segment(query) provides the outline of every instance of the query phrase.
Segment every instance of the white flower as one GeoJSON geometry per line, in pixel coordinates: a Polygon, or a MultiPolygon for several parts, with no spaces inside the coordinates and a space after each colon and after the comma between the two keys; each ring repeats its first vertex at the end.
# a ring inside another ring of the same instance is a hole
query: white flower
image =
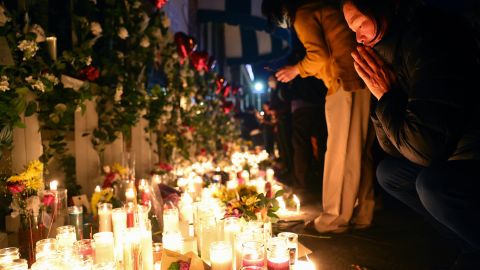
{"type": "Polygon", "coordinates": [[[11,20],[11,18],[7,16],[6,17],[5,11],[6,11],[4,7],[1,4],[0,6],[0,27],[3,27],[7,22],[11,20]]]}
{"type": "Polygon", "coordinates": [[[115,90],[115,94],[114,99],[115,102],[120,102],[121,100],[121,99],[123,92],[123,85],[121,84],[117,84],[117,86],[115,90]]]}
{"type": "Polygon", "coordinates": [[[45,86],[41,80],[34,80],[32,76],[28,76],[30,77],[25,78],[25,82],[26,81],[31,85],[33,89],[36,89],[40,91],[41,92],[45,92],[45,86]]]}
{"type": "Polygon", "coordinates": [[[88,66],[90,66],[92,62],[92,58],[93,57],[89,56],[85,58],[85,64],[88,66]]]}
{"type": "Polygon", "coordinates": [[[10,90],[9,86],[8,77],[3,75],[2,77],[1,75],[0,86],[0,91],[3,92],[10,90]]]}
{"type": "Polygon", "coordinates": [[[148,37],[146,36],[145,36],[141,39],[140,44],[140,46],[144,48],[148,48],[150,45],[150,41],[148,37]]]}
{"type": "Polygon", "coordinates": [[[124,27],[120,27],[118,31],[118,35],[121,39],[125,40],[128,36],[129,38],[129,35],[128,30],[124,27]]]}
{"type": "Polygon", "coordinates": [[[42,76],[47,79],[47,80],[51,82],[55,85],[56,85],[59,83],[59,79],[56,76],[52,74],[47,73],[42,76]]]}
{"type": "Polygon", "coordinates": [[[100,23],[96,22],[91,22],[90,27],[90,29],[93,35],[95,36],[99,36],[102,32],[103,31],[101,26],[100,23]]]}
{"type": "Polygon", "coordinates": [[[36,36],[36,37],[35,41],[38,43],[44,42],[46,39],[45,31],[44,30],[40,25],[36,24],[35,24],[30,27],[30,32],[35,34],[36,36]]]}
{"type": "Polygon", "coordinates": [[[171,24],[171,22],[168,16],[164,15],[162,19],[162,24],[164,27],[165,28],[169,28],[171,24]]]}
{"type": "Polygon", "coordinates": [[[18,47],[19,50],[23,52],[24,55],[23,60],[27,60],[35,56],[36,53],[38,49],[37,43],[35,41],[29,40],[22,40],[17,47],[18,47]]]}

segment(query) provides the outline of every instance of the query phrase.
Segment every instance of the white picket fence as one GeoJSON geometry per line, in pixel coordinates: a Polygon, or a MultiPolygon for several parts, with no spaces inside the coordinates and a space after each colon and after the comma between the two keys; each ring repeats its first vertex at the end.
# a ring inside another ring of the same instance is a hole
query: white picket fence
{"type": "MultiPolygon", "coordinates": [[[[91,142],[92,131],[98,126],[98,117],[95,108],[95,101],[86,101],[86,110],[84,114],[79,111],[75,113],[75,122],[74,141],[69,142],[70,149],[74,155],[76,160],[76,175],[77,183],[82,186],[82,194],[92,194],[96,185],[102,185],[100,159],[91,142]],[[91,135],[83,136],[87,133],[91,135]]],[[[36,115],[22,118],[26,126],[25,128],[15,128],[13,134],[13,140],[14,146],[12,152],[12,172],[17,173],[23,170],[30,161],[37,159],[43,154],[42,139],[39,127],[39,122],[36,115]]],[[[139,179],[147,177],[153,165],[158,162],[158,158],[154,151],[154,147],[150,146],[146,139],[150,135],[144,131],[148,123],[145,119],[141,119],[136,126],[132,128],[132,138],[131,151],[135,157],[135,165],[136,175],[139,179]]],[[[113,163],[122,163],[122,157],[125,152],[122,136],[120,136],[115,142],[107,146],[104,153],[104,164],[109,165],[113,165],[113,163]]],[[[59,173],[52,172],[51,175],[59,175],[59,173]]],[[[58,179],[61,186],[63,179],[58,179]]],[[[44,179],[47,183],[52,179],[44,179]]]]}

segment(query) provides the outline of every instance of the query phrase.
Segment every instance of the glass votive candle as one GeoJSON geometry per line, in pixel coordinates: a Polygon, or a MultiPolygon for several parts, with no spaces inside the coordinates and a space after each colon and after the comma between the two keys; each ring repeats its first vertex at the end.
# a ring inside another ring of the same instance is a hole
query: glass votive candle
{"type": "Polygon", "coordinates": [[[247,241],[242,244],[242,266],[257,266],[264,267],[265,254],[264,253],[265,249],[263,243],[258,241],[247,241]]]}
{"type": "Polygon", "coordinates": [[[169,250],[181,253],[183,249],[183,244],[184,240],[180,232],[176,231],[177,232],[164,232],[163,235],[162,240],[163,244],[163,248],[169,250]]]}
{"type": "Polygon", "coordinates": [[[287,246],[286,239],[277,237],[275,237],[268,240],[267,247],[267,270],[289,270],[290,266],[290,262],[289,251],[287,246]]]}
{"type": "Polygon", "coordinates": [[[100,232],[95,234],[94,233],[93,238],[95,243],[94,248],[94,252],[95,264],[105,263],[109,262],[113,262],[115,261],[114,250],[114,242],[113,233],[111,232],[100,232]]]}
{"type": "Polygon", "coordinates": [[[108,203],[99,203],[98,206],[99,229],[99,232],[111,232],[112,230],[112,204],[108,203]]]}
{"type": "Polygon", "coordinates": [[[232,244],[234,243],[235,235],[239,233],[240,233],[241,229],[240,219],[237,217],[228,217],[223,220],[223,224],[224,240],[231,243],[232,244]]]}
{"type": "Polygon", "coordinates": [[[35,263],[32,264],[31,269],[32,270],[46,270],[44,269],[53,270],[64,270],[63,266],[62,257],[60,253],[56,252],[52,252],[48,254],[37,259],[35,263]]]}
{"type": "Polygon", "coordinates": [[[159,262],[161,261],[163,249],[163,244],[161,243],[153,243],[152,245],[153,255],[153,259],[154,263],[159,262]]]}
{"type": "Polygon", "coordinates": [[[173,208],[169,209],[165,209],[163,213],[163,223],[164,225],[163,232],[176,231],[180,230],[179,229],[179,213],[177,208],[173,208]]]}
{"type": "Polygon", "coordinates": [[[6,247],[8,248],[4,248],[0,249],[0,265],[6,263],[7,263],[20,258],[20,255],[19,248],[15,247],[6,247]]]}
{"type": "Polygon", "coordinates": [[[231,243],[224,241],[219,241],[210,243],[210,254],[211,270],[232,270],[232,264],[233,266],[232,257],[232,247],[231,243]]]}
{"type": "Polygon", "coordinates": [[[93,239],[83,239],[75,242],[74,241],[73,249],[74,253],[76,256],[87,257],[93,259],[93,254],[95,246],[94,241],[93,239]]]}
{"type": "Polygon", "coordinates": [[[42,257],[51,253],[52,252],[57,250],[57,240],[53,238],[49,238],[45,239],[42,239],[36,242],[35,249],[36,260],[37,260],[42,257]]]}
{"type": "Polygon", "coordinates": [[[134,227],[132,228],[127,228],[125,231],[124,243],[123,248],[123,263],[124,269],[139,269],[142,267],[141,262],[141,229],[134,227]]]}
{"type": "Polygon", "coordinates": [[[75,227],[71,225],[65,225],[67,226],[63,226],[57,227],[56,232],[57,248],[58,250],[69,249],[73,247],[73,243],[77,240],[76,237],[75,227]]]}
{"type": "Polygon", "coordinates": [[[277,236],[286,240],[287,246],[289,250],[290,264],[291,265],[295,265],[298,259],[298,236],[296,233],[288,232],[282,232],[277,235],[277,236]]]}
{"type": "Polygon", "coordinates": [[[93,265],[93,261],[92,257],[78,256],[74,256],[72,260],[69,260],[68,265],[73,267],[72,268],[72,269],[77,270],[91,270],[93,265]]]}
{"type": "Polygon", "coordinates": [[[71,225],[75,227],[77,240],[78,239],[82,239],[83,237],[83,207],[81,206],[70,206],[72,207],[68,207],[69,221],[69,225],[71,225]]]}
{"type": "Polygon", "coordinates": [[[11,270],[28,270],[28,263],[26,259],[15,259],[13,260],[0,265],[0,269],[11,270]]]}

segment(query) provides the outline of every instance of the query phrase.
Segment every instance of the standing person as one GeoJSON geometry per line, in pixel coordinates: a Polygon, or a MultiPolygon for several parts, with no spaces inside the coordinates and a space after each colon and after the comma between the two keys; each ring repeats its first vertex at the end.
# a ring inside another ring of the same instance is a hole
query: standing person
{"type": "Polygon", "coordinates": [[[478,214],[480,203],[478,192],[480,185],[480,117],[478,77],[480,73],[479,50],[475,43],[470,30],[461,19],[422,7],[405,6],[405,1],[383,0],[347,0],[342,4],[345,18],[361,45],[352,54],[357,72],[378,101],[372,115],[377,136],[381,146],[388,155],[380,164],[377,170],[377,177],[382,187],[395,197],[419,213],[440,223],[466,242],[478,252],[480,248],[480,218],[478,214]]]}
{"type": "Polygon", "coordinates": [[[292,135],[292,117],[290,111],[290,101],[285,96],[285,91],[288,86],[284,84],[279,84],[274,76],[269,76],[268,83],[270,90],[270,102],[271,108],[275,113],[277,119],[275,128],[276,142],[278,147],[281,166],[280,175],[285,176],[285,175],[293,172],[293,150],[291,141],[292,135]]]}
{"type": "Polygon", "coordinates": [[[270,156],[271,159],[275,157],[274,149],[275,143],[275,139],[274,128],[276,124],[276,120],[275,118],[274,111],[270,109],[270,103],[265,101],[262,105],[263,110],[261,113],[257,112],[256,116],[260,123],[262,128],[264,147],[267,152],[270,156]]]}
{"type": "Polygon", "coordinates": [[[306,49],[306,56],[295,65],[282,67],[276,74],[277,79],[282,82],[290,81],[299,75],[303,77],[314,76],[323,81],[328,89],[326,100],[325,111],[328,133],[323,182],[323,213],[306,227],[320,232],[345,232],[350,222],[356,227],[368,227],[371,223],[373,216],[374,201],[373,190],[373,162],[369,152],[370,148],[369,144],[369,115],[370,92],[365,90],[353,67],[353,63],[350,54],[355,45],[354,37],[348,28],[340,9],[327,1],[291,0],[263,0],[262,10],[270,22],[286,27],[293,25],[299,39],[306,49]],[[359,204],[354,214],[354,205],[359,204]]]}

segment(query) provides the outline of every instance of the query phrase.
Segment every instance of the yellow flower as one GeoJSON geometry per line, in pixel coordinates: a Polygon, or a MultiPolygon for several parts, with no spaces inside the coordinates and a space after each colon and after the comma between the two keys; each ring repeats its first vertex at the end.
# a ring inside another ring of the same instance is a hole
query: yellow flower
{"type": "Polygon", "coordinates": [[[244,201],[246,206],[248,207],[253,206],[260,200],[255,196],[251,196],[249,197],[242,197],[242,201],[244,201]]]}
{"type": "Polygon", "coordinates": [[[27,171],[30,171],[34,173],[39,173],[37,174],[43,173],[44,165],[39,161],[37,160],[33,160],[29,165],[27,169],[27,171]]]}
{"type": "Polygon", "coordinates": [[[28,179],[25,183],[26,187],[30,189],[36,190],[36,191],[40,190],[44,188],[44,182],[42,177],[35,177],[28,179]]]}
{"type": "Polygon", "coordinates": [[[117,173],[123,176],[123,175],[127,175],[128,171],[128,169],[122,166],[118,163],[114,163],[112,167],[112,172],[117,173]]]}
{"type": "Polygon", "coordinates": [[[11,183],[20,182],[24,180],[24,178],[20,175],[14,175],[10,177],[7,180],[7,182],[11,183]]]}
{"type": "Polygon", "coordinates": [[[14,175],[8,178],[7,182],[11,183],[22,182],[25,184],[26,188],[31,189],[37,191],[43,189],[44,185],[43,178],[43,163],[37,160],[34,160],[28,165],[26,170],[17,175],[14,175]]]}

